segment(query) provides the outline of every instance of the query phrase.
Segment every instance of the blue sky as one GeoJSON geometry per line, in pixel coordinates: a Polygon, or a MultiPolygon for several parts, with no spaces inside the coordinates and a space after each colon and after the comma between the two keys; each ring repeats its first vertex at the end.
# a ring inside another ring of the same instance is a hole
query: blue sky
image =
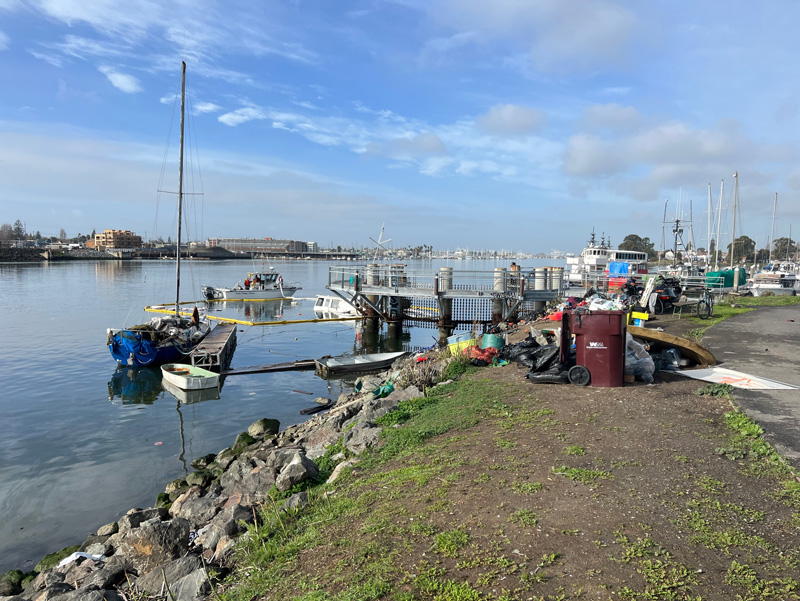
{"type": "Polygon", "coordinates": [[[108,228],[131,229],[144,236],[173,234],[174,196],[156,190],[177,190],[175,96],[179,90],[180,60],[186,58],[189,99],[187,188],[204,194],[187,198],[191,238],[218,236],[280,237],[346,245],[369,245],[384,221],[394,246],[470,247],[539,252],[554,249],[579,252],[592,229],[608,234],[615,245],[632,232],[660,243],[665,202],[668,219],[693,217],[696,246],[706,246],[708,184],[715,206],[724,180],[721,238],[726,245],[732,230],[733,173],[738,170],[740,207],[736,229],[765,245],[771,231],[774,194],[778,193],[775,238],[800,230],[798,150],[800,87],[797,64],[800,4],[787,1],[706,3],[657,1],[644,3],[577,0],[414,0],[312,1],[0,0],[0,222],[24,221],[28,230],[54,236],[63,227],[69,236],[108,228]]]}

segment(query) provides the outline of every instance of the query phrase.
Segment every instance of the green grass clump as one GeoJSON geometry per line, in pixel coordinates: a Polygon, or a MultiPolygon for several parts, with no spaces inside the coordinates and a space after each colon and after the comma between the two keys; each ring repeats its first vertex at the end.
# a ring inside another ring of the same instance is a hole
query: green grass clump
{"type": "Polygon", "coordinates": [[[733,391],[734,387],[728,384],[720,383],[711,383],[697,390],[695,394],[702,396],[709,396],[725,398],[730,398],[733,391]]]}
{"type": "Polygon", "coordinates": [[[598,479],[613,479],[614,477],[610,472],[599,470],[595,470],[583,468],[571,468],[565,465],[556,468],[552,468],[551,472],[555,474],[563,475],[574,481],[580,482],[587,485],[595,484],[598,479]]]}
{"type": "Polygon", "coordinates": [[[457,529],[446,531],[436,535],[433,548],[437,552],[449,557],[457,557],[461,549],[469,543],[469,535],[463,529],[457,528],[457,529]]]}

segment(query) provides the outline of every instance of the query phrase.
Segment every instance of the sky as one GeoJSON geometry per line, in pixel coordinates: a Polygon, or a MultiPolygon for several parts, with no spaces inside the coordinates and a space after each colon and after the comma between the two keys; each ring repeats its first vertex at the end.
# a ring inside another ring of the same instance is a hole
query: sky
{"type": "Polygon", "coordinates": [[[664,230],[671,247],[671,222],[680,217],[698,247],[706,247],[709,229],[727,246],[734,229],[765,247],[774,229],[774,238],[800,235],[799,108],[800,3],[784,0],[710,2],[579,0],[259,0],[0,0],[0,223],[24,222],[27,231],[73,236],[106,229],[130,229],[146,238],[174,236],[176,220],[177,160],[181,60],[187,64],[185,213],[189,237],[274,237],[345,246],[370,246],[382,227],[395,248],[430,244],[437,249],[488,249],[526,252],[581,251],[593,229],[616,246],[629,234],[649,237],[659,248],[664,230]]]}

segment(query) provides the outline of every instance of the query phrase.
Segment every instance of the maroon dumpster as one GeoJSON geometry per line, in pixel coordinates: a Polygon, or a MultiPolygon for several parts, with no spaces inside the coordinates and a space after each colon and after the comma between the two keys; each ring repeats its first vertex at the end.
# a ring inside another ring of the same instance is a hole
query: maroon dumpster
{"type": "Polygon", "coordinates": [[[570,312],[571,330],[575,337],[576,357],[576,366],[570,369],[569,378],[572,383],[580,385],[590,384],[595,387],[619,387],[623,385],[626,344],[626,313],[622,311],[603,311],[581,312],[570,312]]]}

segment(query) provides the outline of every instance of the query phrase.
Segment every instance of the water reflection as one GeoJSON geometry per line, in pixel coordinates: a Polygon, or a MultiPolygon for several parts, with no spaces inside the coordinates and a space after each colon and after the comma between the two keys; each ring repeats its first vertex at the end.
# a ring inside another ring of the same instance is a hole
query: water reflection
{"type": "Polygon", "coordinates": [[[292,305],[292,301],[282,301],[242,302],[226,301],[209,303],[209,307],[208,311],[212,315],[215,313],[222,313],[226,317],[253,322],[259,322],[274,321],[283,319],[284,315],[284,309],[292,305]]]}
{"type": "Polygon", "coordinates": [[[216,400],[220,398],[220,393],[222,381],[218,387],[196,390],[182,390],[170,382],[162,379],[161,386],[182,404],[192,404],[210,400],[216,400]]]}
{"type": "Polygon", "coordinates": [[[160,369],[144,368],[120,367],[112,374],[111,379],[108,383],[108,400],[113,402],[117,398],[123,405],[134,404],[152,404],[159,397],[162,392],[160,369]]]}

